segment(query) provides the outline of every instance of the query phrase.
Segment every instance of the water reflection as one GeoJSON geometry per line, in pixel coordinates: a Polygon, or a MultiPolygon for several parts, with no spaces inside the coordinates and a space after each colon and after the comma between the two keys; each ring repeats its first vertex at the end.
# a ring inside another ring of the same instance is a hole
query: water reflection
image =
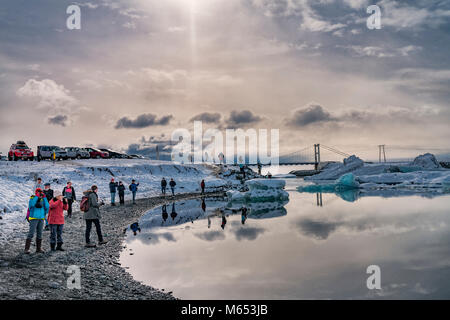
{"type": "Polygon", "coordinates": [[[360,299],[393,298],[397,299],[450,298],[450,287],[446,281],[450,275],[450,216],[448,212],[450,196],[433,197],[429,198],[420,196],[386,197],[360,192],[357,197],[340,196],[333,193],[300,193],[295,190],[290,191],[290,201],[285,203],[258,203],[245,206],[229,203],[223,198],[208,198],[170,203],[166,209],[160,207],[150,211],[140,219],[136,237],[131,231],[127,238],[128,247],[133,249],[134,255],[122,254],[121,261],[129,270],[135,279],[153,286],[173,291],[176,297],[190,299],[360,299]],[[372,264],[380,265],[382,273],[382,290],[371,291],[366,288],[366,267],[372,264]],[[177,213],[176,219],[164,219],[164,213],[168,209],[177,213]],[[356,201],[347,201],[353,197],[356,201]]]}

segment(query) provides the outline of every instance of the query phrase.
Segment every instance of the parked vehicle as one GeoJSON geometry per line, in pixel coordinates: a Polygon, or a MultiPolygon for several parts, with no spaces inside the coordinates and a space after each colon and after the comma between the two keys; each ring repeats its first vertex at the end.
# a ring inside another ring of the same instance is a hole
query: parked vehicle
{"type": "Polygon", "coordinates": [[[109,154],[109,158],[125,158],[128,156],[124,154],[119,152],[110,150],[108,149],[101,148],[100,150],[104,152],[107,152],[109,154]]]}
{"type": "Polygon", "coordinates": [[[67,151],[57,146],[38,146],[37,149],[37,157],[38,161],[40,161],[46,159],[52,159],[53,152],[55,152],[56,159],[60,160],[67,159],[68,159],[68,156],[67,151]]]}
{"type": "Polygon", "coordinates": [[[105,152],[95,148],[84,148],[90,153],[90,157],[93,158],[98,158],[96,159],[103,158],[109,158],[109,153],[107,152],[105,152]]]}
{"type": "Polygon", "coordinates": [[[133,155],[129,155],[129,158],[134,159],[144,159],[146,158],[140,155],[132,154],[133,155]]]}
{"type": "Polygon", "coordinates": [[[13,160],[16,161],[20,159],[25,160],[33,161],[34,157],[34,154],[32,150],[28,147],[24,141],[18,141],[14,144],[12,144],[8,153],[8,160],[11,161],[13,160]]]}
{"type": "Polygon", "coordinates": [[[90,158],[90,153],[86,150],[82,148],[76,147],[67,147],[63,148],[67,151],[68,158],[75,159],[86,159],[90,158]]]}

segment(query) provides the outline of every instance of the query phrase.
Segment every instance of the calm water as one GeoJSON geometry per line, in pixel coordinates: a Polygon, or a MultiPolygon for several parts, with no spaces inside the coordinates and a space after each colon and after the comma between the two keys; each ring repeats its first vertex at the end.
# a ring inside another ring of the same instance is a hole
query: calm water
{"type": "Polygon", "coordinates": [[[134,278],[157,288],[164,288],[180,298],[191,299],[370,299],[374,298],[405,299],[450,298],[450,195],[431,198],[417,196],[385,197],[381,194],[368,196],[299,193],[294,189],[302,180],[288,179],[287,189],[291,200],[287,203],[266,203],[251,208],[247,217],[243,217],[238,207],[228,208],[224,199],[189,200],[154,209],[147,213],[139,222],[140,232],[134,224],[135,236],[130,227],[127,232],[127,247],[123,252],[121,258],[122,265],[128,267],[134,278]],[[378,265],[381,269],[381,290],[368,290],[366,284],[366,268],[370,265],[378,265]]]}

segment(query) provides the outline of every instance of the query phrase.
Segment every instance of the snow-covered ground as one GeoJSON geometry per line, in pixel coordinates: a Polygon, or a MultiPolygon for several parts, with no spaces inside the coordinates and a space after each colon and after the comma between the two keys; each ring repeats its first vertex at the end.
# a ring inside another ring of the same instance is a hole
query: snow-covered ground
{"type": "MultiPolygon", "coordinates": [[[[230,167],[218,178],[214,171],[214,168],[200,164],[190,164],[182,165],[164,161],[136,159],[93,159],[88,160],[59,161],[54,164],[50,161],[34,162],[19,162],[0,161],[0,213],[2,217],[0,229],[0,245],[19,223],[25,223],[25,217],[29,198],[33,193],[34,186],[38,177],[42,178],[43,183],[50,182],[52,189],[62,191],[67,181],[71,181],[77,196],[77,200],[81,200],[82,193],[95,183],[99,188],[99,197],[108,203],[110,198],[108,184],[113,176],[117,182],[122,181],[126,187],[125,197],[129,200],[131,196],[128,186],[134,178],[139,184],[137,198],[160,195],[160,181],[164,176],[168,182],[172,177],[176,182],[176,193],[199,191],[201,179],[205,180],[207,192],[223,188],[228,188],[233,185],[241,185],[233,171],[238,171],[238,168],[230,167]]],[[[74,203],[74,210],[78,210],[78,203],[74,203]]]]}

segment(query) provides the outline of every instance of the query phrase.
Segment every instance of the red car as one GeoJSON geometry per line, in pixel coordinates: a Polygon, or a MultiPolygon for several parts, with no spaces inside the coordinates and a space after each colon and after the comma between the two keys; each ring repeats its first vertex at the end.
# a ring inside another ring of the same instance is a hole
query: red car
{"type": "Polygon", "coordinates": [[[20,159],[25,160],[33,161],[34,157],[34,154],[32,150],[28,147],[24,141],[17,141],[17,143],[11,145],[10,149],[8,153],[8,160],[11,161],[13,160],[16,161],[20,159]]]}
{"type": "Polygon", "coordinates": [[[85,148],[89,153],[91,158],[109,158],[109,153],[107,152],[102,151],[98,149],[92,148],[85,148]]]}

